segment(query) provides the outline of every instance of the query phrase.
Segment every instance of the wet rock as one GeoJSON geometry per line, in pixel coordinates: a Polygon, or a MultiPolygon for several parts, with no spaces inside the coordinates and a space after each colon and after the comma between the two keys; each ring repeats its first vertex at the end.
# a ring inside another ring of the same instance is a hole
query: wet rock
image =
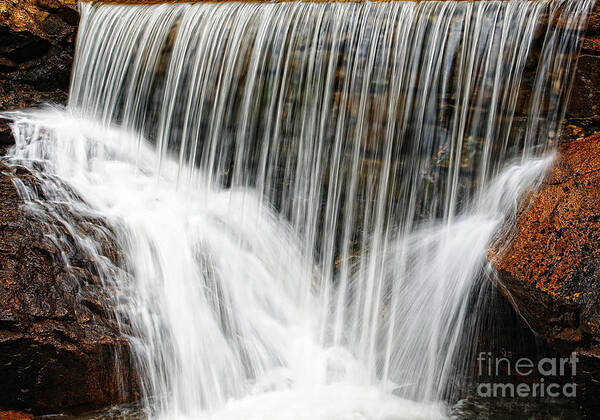
{"type": "MultiPolygon", "coordinates": [[[[94,262],[79,251],[77,245],[57,217],[53,215],[54,209],[46,204],[35,212],[24,206],[14,186],[21,184],[36,189],[37,179],[24,169],[8,167],[0,162],[0,378],[0,410],[26,410],[35,413],[62,413],[80,409],[91,409],[137,399],[137,387],[132,368],[128,343],[119,330],[111,308],[113,296],[109,296],[98,275],[94,262]],[[55,241],[57,237],[65,238],[60,244],[55,241]]],[[[112,260],[119,261],[118,249],[111,239],[111,233],[100,221],[73,215],[84,231],[101,243],[104,254],[112,260]]]]}
{"type": "Polygon", "coordinates": [[[0,0],[0,25],[7,28],[12,32],[18,34],[20,33],[33,35],[38,39],[43,39],[48,40],[54,43],[66,41],[70,42],[69,37],[74,33],[73,26],[78,23],[78,19],[77,4],[76,0],[0,0]]]}
{"type": "Polygon", "coordinates": [[[585,54],[596,54],[600,53],[600,35],[593,35],[587,34],[582,37],[582,52],[585,54]]]}
{"type": "Polygon", "coordinates": [[[498,275],[497,279],[500,290],[532,328],[561,353],[575,351],[587,360],[583,370],[593,377],[598,377],[600,361],[600,249],[597,245],[600,241],[600,134],[561,144],[559,156],[551,172],[539,190],[525,198],[518,213],[514,230],[489,251],[488,256],[498,275]]]}
{"type": "Polygon", "coordinates": [[[573,86],[566,114],[566,120],[561,135],[561,142],[566,142],[600,132],[600,7],[600,2],[597,3],[588,19],[586,32],[581,36],[581,54],[578,61],[577,69],[574,76],[573,86]]]}
{"type": "Polygon", "coordinates": [[[34,417],[30,414],[14,411],[1,411],[0,414],[0,420],[30,420],[34,417]]]}
{"type": "Polygon", "coordinates": [[[587,55],[583,55],[579,57],[577,70],[573,87],[571,94],[571,99],[568,107],[567,114],[570,117],[583,118],[600,115],[600,56],[587,55]]]}
{"type": "MultiPolygon", "coordinates": [[[[70,80],[70,70],[72,66],[75,34],[79,18],[75,0],[0,0],[0,111],[29,107],[47,103],[56,104],[65,104],[70,80]]],[[[11,139],[7,124],[0,122],[0,145],[10,143],[11,139]]]]}
{"type": "Polygon", "coordinates": [[[586,26],[588,34],[600,34],[600,5],[597,1],[595,5],[588,17],[587,26],[586,26]]]}

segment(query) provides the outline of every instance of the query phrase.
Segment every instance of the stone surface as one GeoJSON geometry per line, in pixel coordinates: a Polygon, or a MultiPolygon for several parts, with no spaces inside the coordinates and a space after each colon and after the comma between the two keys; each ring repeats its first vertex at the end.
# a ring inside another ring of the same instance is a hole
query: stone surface
{"type": "Polygon", "coordinates": [[[0,414],[0,420],[29,420],[33,419],[33,415],[25,413],[14,411],[1,411],[0,414]]]}
{"type": "Polygon", "coordinates": [[[573,85],[569,104],[566,111],[566,121],[562,136],[563,142],[591,135],[600,131],[600,2],[597,2],[588,19],[586,32],[582,35],[581,46],[581,54],[578,60],[577,69],[574,76],[573,85]]]}
{"type": "Polygon", "coordinates": [[[588,34],[600,34],[600,5],[597,1],[595,6],[588,18],[587,26],[587,30],[588,34]]]}
{"type": "MultiPolygon", "coordinates": [[[[15,188],[15,181],[35,188],[36,179],[24,169],[14,169],[0,163],[0,378],[0,410],[27,410],[36,413],[61,413],[75,410],[96,408],[136,399],[136,382],[131,368],[128,342],[121,334],[112,314],[110,297],[102,286],[93,261],[83,255],[59,220],[50,213],[57,209],[49,208],[43,214],[27,211],[15,188]],[[57,245],[54,237],[65,237],[67,242],[57,245]]],[[[102,244],[104,255],[116,261],[119,257],[109,231],[100,221],[73,217],[89,235],[102,244]]]]}
{"type": "MultiPolygon", "coordinates": [[[[62,104],[66,102],[73,56],[75,33],[79,18],[75,0],[0,0],[0,111],[29,107],[47,103],[62,104]]],[[[8,126],[5,122],[0,121],[0,145],[11,143],[8,126]]]]}
{"type": "Polygon", "coordinates": [[[531,327],[559,351],[577,351],[592,358],[600,358],[600,249],[598,245],[600,241],[600,134],[576,140],[561,145],[557,162],[539,190],[523,200],[516,222],[515,231],[508,233],[513,238],[507,242],[502,241],[489,251],[490,260],[497,270],[500,290],[527,321],[531,327]]]}
{"type": "Polygon", "coordinates": [[[579,58],[576,76],[571,95],[571,99],[567,113],[569,117],[580,118],[588,118],[596,116],[600,116],[600,56],[586,54],[582,54],[579,58]]]}

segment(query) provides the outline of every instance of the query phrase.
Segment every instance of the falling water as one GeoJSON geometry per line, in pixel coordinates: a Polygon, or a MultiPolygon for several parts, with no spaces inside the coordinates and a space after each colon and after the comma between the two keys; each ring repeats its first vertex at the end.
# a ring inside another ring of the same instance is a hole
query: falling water
{"type": "MultiPolygon", "coordinates": [[[[102,216],[115,233],[126,260],[118,267],[100,254],[101,247],[63,217],[115,297],[116,314],[132,345],[148,413],[158,417],[289,419],[434,418],[446,415],[441,402],[455,386],[453,378],[465,363],[465,322],[478,315],[469,312],[468,300],[484,274],[486,248],[502,224],[514,213],[519,195],[537,183],[549,164],[564,112],[580,30],[593,0],[521,1],[308,3],[217,3],[140,6],[82,4],[76,57],[68,109],[9,113],[17,145],[10,151],[10,164],[28,166],[41,180],[46,201],[74,213],[102,216]]],[[[35,191],[20,188],[31,208],[40,205],[35,191]]]]}

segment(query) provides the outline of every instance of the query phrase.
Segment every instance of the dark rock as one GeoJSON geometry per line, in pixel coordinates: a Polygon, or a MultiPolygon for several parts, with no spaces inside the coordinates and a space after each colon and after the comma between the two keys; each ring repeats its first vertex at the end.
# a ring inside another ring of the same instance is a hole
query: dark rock
{"type": "Polygon", "coordinates": [[[564,124],[561,134],[560,142],[567,142],[576,139],[590,136],[596,133],[600,132],[600,116],[596,117],[584,118],[569,118],[567,124],[564,124]]]}
{"type": "Polygon", "coordinates": [[[600,363],[600,252],[598,245],[600,238],[600,134],[590,137],[571,141],[560,146],[560,154],[552,171],[539,190],[525,198],[518,213],[514,230],[489,251],[489,259],[497,270],[499,289],[534,330],[556,349],[561,352],[577,352],[587,359],[583,369],[590,375],[598,378],[600,363]]]}
{"type": "MultiPolygon", "coordinates": [[[[70,71],[73,59],[75,34],[79,18],[75,0],[14,0],[8,1],[0,0],[0,111],[30,107],[48,103],[65,105],[70,79],[70,71]]],[[[12,142],[8,126],[4,123],[0,123],[0,145],[12,142]]]]}
{"type": "Polygon", "coordinates": [[[582,37],[581,43],[582,41],[582,52],[585,54],[600,54],[600,35],[593,35],[587,34],[582,37]]]}
{"type": "Polygon", "coordinates": [[[591,12],[588,17],[587,26],[586,26],[588,34],[600,34],[600,3],[596,2],[594,8],[591,12]]]}
{"type": "Polygon", "coordinates": [[[14,32],[5,26],[0,28],[0,43],[1,41],[0,53],[3,58],[9,60],[13,63],[22,63],[27,61],[44,55],[49,49],[51,45],[49,41],[35,36],[29,32],[14,32]]]}
{"type": "MultiPolygon", "coordinates": [[[[111,299],[97,274],[94,261],[80,252],[73,239],[50,208],[42,214],[27,210],[17,192],[14,181],[19,180],[30,188],[37,189],[38,182],[32,174],[22,168],[12,168],[0,163],[0,378],[0,409],[25,410],[37,413],[61,413],[75,410],[97,408],[137,399],[135,375],[132,370],[129,346],[119,329],[111,308],[111,299]],[[64,238],[61,244],[51,239],[57,237],[64,238]]],[[[104,255],[116,262],[119,258],[117,247],[111,239],[110,230],[100,221],[73,215],[70,219],[75,221],[84,232],[102,245],[104,255]]]]}
{"type": "Polygon", "coordinates": [[[596,2],[595,7],[589,15],[585,32],[581,37],[581,53],[574,76],[573,87],[566,113],[566,119],[561,137],[561,142],[567,142],[579,138],[592,135],[600,131],[600,81],[599,77],[600,59],[600,2],[596,2]]]}
{"type": "Polygon", "coordinates": [[[586,55],[581,55],[578,61],[577,70],[571,94],[571,99],[568,107],[567,114],[569,117],[586,118],[600,115],[600,56],[586,55]]]}

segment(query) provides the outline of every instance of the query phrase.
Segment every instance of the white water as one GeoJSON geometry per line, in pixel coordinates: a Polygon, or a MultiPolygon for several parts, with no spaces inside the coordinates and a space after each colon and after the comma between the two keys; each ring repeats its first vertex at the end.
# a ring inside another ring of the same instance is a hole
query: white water
{"type": "MultiPolygon", "coordinates": [[[[126,261],[118,268],[100,254],[98,245],[69,223],[68,213],[60,213],[116,298],[120,322],[129,334],[150,415],[163,418],[266,419],[397,419],[440,418],[447,414],[442,401],[467,353],[464,326],[469,315],[468,297],[480,284],[487,247],[502,223],[514,213],[519,195],[538,181],[552,160],[545,151],[548,138],[557,137],[578,31],[553,30],[543,18],[546,12],[570,28],[579,26],[592,2],[517,2],[336,4],[212,4],[139,7],[84,5],[69,109],[10,113],[17,145],[10,153],[11,163],[25,165],[40,177],[49,204],[66,204],[74,213],[101,215],[115,231],[126,261]],[[542,36],[542,45],[524,124],[516,128],[515,108],[534,41],[542,36]]],[[[35,191],[22,191],[34,209],[35,191]]]]}
{"type": "MultiPolygon", "coordinates": [[[[158,157],[149,145],[139,146],[136,136],[57,111],[13,113],[17,146],[12,155],[20,163],[48,162],[44,169],[44,186],[54,203],[67,203],[76,214],[98,214],[118,231],[120,244],[126,252],[129,274],[104,279],[119,297],[128,299],[123,311],[130,319],[139,335],[131,339],[143,362],[148,351],[153,362],[160,353],[160,364],[144,367],[151,373],[151,388],[169,390],[160,415],[166,418],[268,419],[409,419],[443,417],[443,407],[433,403],[419,404],[392,396],[393,389],[413,386],[425,378],[435,388],[447,372],[434,370],[448,367],[445,363],[433,364],[437,357],[422,353],[435,348],[432,339],[456,340],[469,289],[482,268],[487,246],[505,216],[514,213],[519,195],[536,181],[552,161],[550,157],[508,167],[488,188],[480,206],[471,207],[453,223],[434,224],[403,237],[390,240],[384,258],[384,276],[393,278],[392,292],[396,302],[389,315],[396,320],[389,368],[400,381],[395,383],[372,383],[366,365],[343,346],[323,346],[319,341],[319,292],[309,290],[319,267],[305,267],[297,236],[273,212],[261,206],[255,191],[184,189],[176,187],[177,163],[166,161],[160,178],[154,171],[158,157]],[[52,182],[54,176],[72,186],[87,202],[78,202],[52,182]],[[443,335],[430,336],[432,328],[443,335]]],[[[90,243],[81,245],[100,265],[102,274],[118,272],[90,243]]],[[[349,283],[360,282],[368,274],[357,272],[349,283]]],[[[452,357],[446,351],[456,343],[443,345],[445,357],[452,357]]]]}

